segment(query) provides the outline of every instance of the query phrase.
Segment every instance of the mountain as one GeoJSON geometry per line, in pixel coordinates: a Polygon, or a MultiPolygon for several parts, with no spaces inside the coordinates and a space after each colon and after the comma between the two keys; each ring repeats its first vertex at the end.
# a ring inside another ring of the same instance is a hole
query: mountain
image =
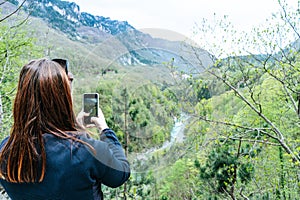
{"type": "MultiPolygon", "coordinates": [[[[211,66],[213,57],[206,51],[185,41],[171,41],[159,38],[155,38],[136,29],[126,21],[113,20],[108,17],[99,16],[95,16],[85,12],[81,12],[79,7],[76,3],[72,2],[56,0],[27,0],[23,7],[25,11],[35,18],[40,19],[53,29],[59,31],[72,41],[79,43],[83,43],[87,45],[93,45],[92,49],[102,53],[100,56],[108,62],[104,64],[109,66],[109,62],[119,63],[123,66],[134,66],[138,65],[157,66],[165,65],[168,63],[177,67],[176,69],[188,73],[198,73],[204,68],[211,66]]],[[[7,0],[16,6],[20,4],[23,0],[7,0]]]]}
{"type": "MultiPolygon", "coordinates": [[[[31,16],[41,18],[47,22],[53,28],[61,31],[69,35],[70,38],[75,39],[86,39],[86,33],[82,31],[81,27],[91,28],[95,31],[102,36],[106,34],[113,35],[119,34],[126,31],[133,30],[135,29],[125,21],[111,20],[109,17],[95,16],[85,12],[80,12],[80,7],[76,4],[72,2],[63,1],[57,0],[27,0],[24,5],[23,8],[26,12],[30,13],[31,16]]],[[[21,0],[9,0],[9,2],[17,6],[23,1],[21,0]]]]}

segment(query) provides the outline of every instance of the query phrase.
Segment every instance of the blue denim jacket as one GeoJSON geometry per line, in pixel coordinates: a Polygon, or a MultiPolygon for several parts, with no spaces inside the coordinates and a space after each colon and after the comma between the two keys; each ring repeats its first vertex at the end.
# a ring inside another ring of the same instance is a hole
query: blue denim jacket
{"type": "MultiPolygon", "coordinates": [[[[111,187],[117,187],[123,184],[130,176],[130,167],[123,150],[114,132],[110,129],[105,129],[101,135],[100,140],[89,138],[86,134],[82,134],[79,138],[94,147],[95,152],[92,152],[90,148],[81,143],[59,138],[51,134],[44,134],[45,147],[46,151],[46,170],[44,180],[40,183],[10,183],[2,179],[0,179],[2,185],[9,196],[13,200],[25,199],[32,200],[69,200],[83,200],[102,199],[101,184],[111,187]]],[[[4,146],[8,138],[1,142],[0,149],[4,146]]]]}

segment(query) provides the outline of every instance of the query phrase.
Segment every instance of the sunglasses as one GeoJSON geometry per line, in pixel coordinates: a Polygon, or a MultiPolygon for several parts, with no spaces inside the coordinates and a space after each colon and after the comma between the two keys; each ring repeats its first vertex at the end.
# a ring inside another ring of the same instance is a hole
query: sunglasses
{"type": "Polygon", "coordinates": [[[68,60],[64,59],[60,59],[56,58],[58,59],[53,59],[51,60],[61,65],[64,69],[67,75],[68,75],[68,60]]]}

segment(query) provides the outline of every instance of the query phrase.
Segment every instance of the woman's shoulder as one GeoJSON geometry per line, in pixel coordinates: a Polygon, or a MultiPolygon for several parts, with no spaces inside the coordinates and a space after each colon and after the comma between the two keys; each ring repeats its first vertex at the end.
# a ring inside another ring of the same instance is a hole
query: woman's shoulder
{"type": "Polygon", "coordinates": [[[47,156],[47,161],[50,163],[54,163],[54,165],[59,161],[60,164],[64,163],[65,166],[72,165],[80,164],[80,168],[84,168],[89,165],[92,162],[89,149],[87,148],[85,144],[80,141],[81,136],[77,135],[71,138],[61,138],[57,136],[50,134],[45,134],[43,135],[44,139],[45,148],[47,156]]]}
{"type": "Polygon", "coordinates": [[[83,132],[79,132],[77,133],[69,133],[71,137],[65,138],[59,137],[55,135],[47,133],[43,135],[45,144],[46,151],[51,154],[61,153],[64,154],[72,155],[75,157],[79,157],[80,159],[84,155],[90,154],[94,152],[95,147],[99,148],[105,152],[107,148],[107,144],[103,142],[92,137],[87,133],[83,132]]]}

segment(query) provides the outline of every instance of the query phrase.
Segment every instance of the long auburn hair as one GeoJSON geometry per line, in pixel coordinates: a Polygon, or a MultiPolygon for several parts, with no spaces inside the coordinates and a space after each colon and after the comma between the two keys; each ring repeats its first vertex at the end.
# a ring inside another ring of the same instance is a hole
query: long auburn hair
{"type": "Polygon", "coordinates": [[[50,133],[62,138],[69,138],[74,139],[75,137],[65,132],[70,132],[77,131],[76,118],[73,109],[70,85],[68,78],[63,68],[56,62],[45,59],[32,60],[21,69],[17,91],[14,103],[13,112],[14,123],[11,129],[10,136],[7,142],[0,153],[0,175],[9,182],[20,183],[41,182],[44,178],[46,166],[46,156],[43,138],[43,133],[50,133]]]}

